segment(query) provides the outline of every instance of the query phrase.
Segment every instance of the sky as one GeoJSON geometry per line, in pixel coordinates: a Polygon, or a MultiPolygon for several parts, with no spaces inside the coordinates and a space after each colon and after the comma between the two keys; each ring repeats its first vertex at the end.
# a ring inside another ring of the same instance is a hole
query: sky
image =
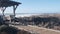
{"type": "MultiPolygon", "coordinates": [[[[60,0],[12,0],[15,1],[23,3],[22,4],[18,6],[17,11],[16,9],[16,13],[60,13],[60,0]]],[[[13,13],[13,9],[12,11],[13,8],[12,7],[8,7],[5,12],[6,13],[13,13]]]]}

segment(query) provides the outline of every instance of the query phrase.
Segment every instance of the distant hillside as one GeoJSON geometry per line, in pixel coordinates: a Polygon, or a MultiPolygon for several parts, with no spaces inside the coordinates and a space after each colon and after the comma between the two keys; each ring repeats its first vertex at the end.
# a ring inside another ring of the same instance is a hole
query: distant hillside
{"type": "Polygon", "coordinates": [[[45,15],[46,14],[42,15],[34,15],[27,17],[28,16],[18,18],[21,19],[19,21],[24,24],[27,25],[35,25],[41,27],[49,28],[56,29],[60,29],[60,15],[58,14],[49,14],[45,15]]]}

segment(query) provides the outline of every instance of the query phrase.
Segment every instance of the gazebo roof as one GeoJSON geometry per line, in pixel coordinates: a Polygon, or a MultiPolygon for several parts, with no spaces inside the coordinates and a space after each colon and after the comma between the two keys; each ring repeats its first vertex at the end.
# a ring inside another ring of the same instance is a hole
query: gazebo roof
{"type": "Polygon", "coordinates": [[[8,7],[21,4],[21,3],[13,1],[0,1],[0,7],[8,7]]]}

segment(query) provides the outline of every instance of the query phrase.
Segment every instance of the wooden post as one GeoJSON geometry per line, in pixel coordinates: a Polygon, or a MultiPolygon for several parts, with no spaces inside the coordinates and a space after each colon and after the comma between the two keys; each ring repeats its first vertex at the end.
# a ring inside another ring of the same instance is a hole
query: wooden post
{"type": "Polygon", "coordinates": [[[13,18],[14,20],[13,20],[15,24],[15,20],[16,13],[15,12],[18,5],[14,5],[13,8],[13,14],[14,14],[13,18]]]}
{"type": "Polygon", "coordinates": [[[1,7],[2,9],[1,8],[3,16],[4,18],[4,15],[5,17],[4,12],[6,8],[7,7],[1,7]]]}
{"type": "MultiPolygon", "coordinates": [[[[2,14],[2,18],[4,21],[4,15],[5,17],[4,12],[6,8],[7,7],[1,7],[1,9],[3,16],[2,14]]],[[[5,23],[3,21],[1,22],[5,23]]]]}
{"type": "Polygon", "coordinates": [[[14,17],[16,16],[15,12],[18,5],[14,5],[13,7],[13,11],[14,17]]]}

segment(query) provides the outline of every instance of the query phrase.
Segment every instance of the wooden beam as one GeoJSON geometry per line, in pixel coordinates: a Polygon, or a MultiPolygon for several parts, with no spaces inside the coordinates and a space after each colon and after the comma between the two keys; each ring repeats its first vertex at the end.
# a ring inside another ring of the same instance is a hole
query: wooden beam
{"type": "Polygon", "coordinates": [[[14,4],[13,9],[14,16],[16,16],[15,12],[18,6],[19,5],[15,5],[14,4]]]}

